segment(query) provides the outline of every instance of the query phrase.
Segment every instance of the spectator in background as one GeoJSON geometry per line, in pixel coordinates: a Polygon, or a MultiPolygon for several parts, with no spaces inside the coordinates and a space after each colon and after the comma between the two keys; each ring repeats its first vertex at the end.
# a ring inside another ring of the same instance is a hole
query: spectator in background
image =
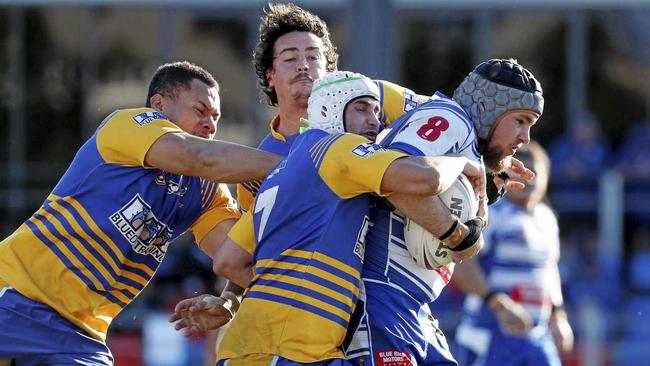
{"type": "Polygon", "coordinates": [[[650,228],[640,225],[633,232],[631,240],[631,253],[629,267],[629,281],[631,289],[637,292],[650,293],[650,228]]]}
{"type": "Polygon", "coordinates": [[[628,179],[642,181],[650,182],[650,121],[646,121],[631,128],[623,142],[617,155],[617,165],[621,171],[628,179]]]}
{"type": "Polygon", "coordinates": [[[551,180],[556,180],[564,182],[575,182],[596,181],[600,173],[605,169],[610,151],[609,147],[601,135],[597,120],[591,112],[583,111],[570,125],[567,132],[559,136],[549,145],[548,152],[552,165],[551,180]]]}
{"type": "Polygon", "coordinates": [[[510,191],[503,200],[490,207],[491,225],[485,230],[485,247],[478,257],[463,261],[457,267],[451,282],[468,294],[464,307],[464,318],[456,333],[456,340],[461,349],[458,355],[460,365],[524,365],[529,366],[562,364],[558,353],[570,353],[573,347],[573,333],[566,316],[558,267],[559,251],[559,231],[556,219],[551,209],[543,201],[546,191],[549,169],[549,160],[541,146],[534,141],[520,148],[515,156],[537,174],[522,190],[510,191]]]}

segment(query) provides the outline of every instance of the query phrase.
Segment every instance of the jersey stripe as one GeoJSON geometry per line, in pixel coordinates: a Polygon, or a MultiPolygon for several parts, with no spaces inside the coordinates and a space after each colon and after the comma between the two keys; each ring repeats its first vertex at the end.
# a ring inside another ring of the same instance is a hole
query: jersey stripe
{"type": "MultiPolygon", "coordinates": [[[[45,205],[44,211],[52,216],[50,221],[62,236],[74,245],[79,251],[92,265],[99,273],[104,281],[109,284],[116,283],[118,276],[117,274],[119,270],[110,266],[103,255],[99,253],[100,247],[86,236],[78,231],[73,226],[79,227],[74,220],[71,223],[69,214],[64,211],[55,211],[56,206],[62,207],[51,201],[51,205],[45,205]]],[[[129,298],[137,295],[144,286],[141,285],[137,284],[126,285],[122,288],[130,293],[129,298]]]]}
{"type": "MultiPolygon", "coordinates": [[[[309,304],[302,304],[301,309],[313,314],[320,316],[337,324],[344,328],[347,328],[348,321],[338,316],[325,311],[316,306],[309,304]]],[[[287,302],[288,299],[284,297],[279,295],[257,292],[249,292],[250,298],[253,298],[271,301],[275,303],[280,303],[293,306],[295,302],[287,302]]]]}
{"type": "Polygon", "coordinates": [[[263,288],[276,288],[302,294],[306,297],[309,297],[328,304],[341,310],[345,313],[351,313],[354,302],[350,301],[350,298],[345,298],[326,288],[327,287],[312,283],[304,279],[295,278],[287,276],[275,276],[268,279],[258,279],[255,284],[260,288],[256,287],[256,291],[265,292],[263,288]]]}
{"type": "Polygon", "coordinates": [[[310,281],[318,286],[325,286],[347,298],[356,299],[359,291],[354,292],[338,284],[326,281],[319,277],[303,271],[299,269],[294,270],[290,269],[268,268],[257,273],[251,282],[251,284],[255,284],[260,279],[272,279],[272,276],[285,276],[300,279],[304,279],[310,281]]]}
{"type": "Polygon", "coordinates": [[[349,314],[322,301],[311,298],[299,293],[266,286],[256,286],[255,289],[248,293],[248,297],[256,297],[270,299],[283,304],[296,307],[317,315],[321,316],[334,322],[344,327],[347,327],[349,314]]]}
{"type": "Polygon", "coordinates": [[[148,265],[141,263],[136,263],[125,257],[124,253],[119,249],[116,245],[97,225],[82,205],[78,201],[73,198],[68,196],[61,199],[74,207],[83,220],[82,222],[88,225],[97,237],[102,239],[97,241],[106,245],[104,246],[110,249],[109,253],[114,252],[118,257],[119,261],[124,261],[125,265],[125,268],[134,273],[140,272],[145,273],[143,277],[147,282],[153,275],[155,271],[155,268],[151,269],[148,265]]]}
{"type": "Polygon", "coordinates": [[[32,217],[25,222],[30,229],[39,239],[43,243],[62,261],[64,265],[68,268],[84,283],[93,291],[107,299],[109,301],[116,304],[121,307],[123,307],[127,305],[111,294],[100,290],[92,284],[93,282],[74,264],[73,264],[63,252],[68,250],[65,246],[60,247],[55,244],[56,240],[52,241],[52,234],[40,230],[44,228],[43,223],[38,219],[32,217]]]}

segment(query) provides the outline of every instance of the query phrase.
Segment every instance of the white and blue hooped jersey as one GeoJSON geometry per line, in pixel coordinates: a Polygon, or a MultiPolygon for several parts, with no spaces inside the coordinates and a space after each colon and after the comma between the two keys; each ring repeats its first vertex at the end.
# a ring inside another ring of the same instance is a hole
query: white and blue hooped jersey
{"type": "MultiPolygon", "coordinates": [[[[404,218],[398,211],[392,211],[380,203],[371,213],[372,228],[368,232],[366,240],[367,250],[362,274],[364,281],[385,284],[410,296],[420,303],[428,303],[434,301],[449,281],[453,271],[453,263],[436,270],[428,270],[416,265],[406,247],[403,234],[404,218]]],[[[384,147],[400,150],[415,156],[440,156],[454,153],[461,154],[473,160],[480,161],[473,125],[468,116],[457,103],[437,92],[429,102],[423,104],[405,114],[380,135],[379,144],[384,147]]]]}
{"type": "MultiPolygon", "coordinates": [[[[531,213],[504,198],[496,204],[490,207],[490,221],[499,223],[499,225],[489,225],[484,233],[485,245],[480,253],[479,262],[488,282],[490,288],[507,293],[515,301],[524,306],[538,327],[546,327],[551,312],[551,299],[549,283],[553,283],[552,279],[553,271],[559,259],[559,231],[556,218],[551,209],[546,204],[538,204],[531,213]]],[[[476,295],[468,295],[464,305],[464,324],[496,330],[499,326],[493,312],[488,309],[476,295]]]]}

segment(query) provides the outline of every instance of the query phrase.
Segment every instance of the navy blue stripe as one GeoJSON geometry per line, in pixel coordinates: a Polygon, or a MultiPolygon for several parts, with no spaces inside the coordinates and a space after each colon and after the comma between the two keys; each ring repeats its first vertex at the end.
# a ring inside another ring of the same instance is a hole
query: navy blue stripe
{"type": "MultiPolygon", "coordinates": [[[[391,265],[398,268],[404,272],[409,273],[410,273],[412,278],[413,278],[420,284],[425,288],[430,289],[432,288],[432,286],[428,284],[410,271],[396,262],[392,260],[390,260],[391,265]]],[[[411,282],[413,281],[408,281],[411,282]]]]}
{"type": "MultiPolygon", "coordinates": [[[[95,234],[74,206],[63,200],[56,201],[67,208],[69,212],[70,212],[87,234],[89,236],[103,247],[104,247],[111,257],[117,264],[122,266],[122,269],[137,275],[147,282],[152,278],[147,273],[140,269],[133,267],[127,265],[120,260],[118,256],[105,241],[95,234]]],[[[120,252],[126,258],[127,253],[120,252]]],[[[120,246],[114,242],[113,243],[121,250],[120,246]]],[[[156,268],[148,267],[155,272],[156,268]]]]}
{"type": "Polygon", "coordinates": [[[247,293],[247,298],[256,298],[266,300],[291,306],[299,308],[317,315],[336,323],[346,329],[348,325],[348,321],[336,315],[323,310],[312,305],[301,302],[294,299],[289,299],[285,297],[277,295],[265,293],[254,291],[247,293]]]}
{"type": "Polygon", "coordinates": [[[330,135],[324,137],[320,140],[314,145],[313,150],[310,154],[315,165],[317,165],[320,159],[324,154],[327,148],[327,144],[332,137],[334,135],[330,135]]]}
{"type": "Polygon", "coordinates": [[[295,256],[287,255],[282,255],[274,262],[285,262],[299,264],[307,264],[311,259],[312,258],[307,258],[295,256]]]}
{"type": "MultiPolygon", "coordinates": [[[[256,275],[269,274],[288,276],[293,278],[302,279],[319,284],[343,295],[346,297],[356,299],[356,295],[351,291],[337,284],[319,277],[303,272],[294,270],[275,268],[261,268],[256,270],[256,275]]],[[[257,283],[256,279],[251,285],[257,283]]]]}
{"type": "Polygon", "coordinates": [[[407,246],[403,244],[391,239],[391,243],[402,248],[406,250],[408,250],[407,246]]]}
{"type": "MultiPolygon", "coordinates": [[[[326,303],[346,312],[351,313],[352,309],[350,305],[326,295],[304,286],[301,286],[284,282],[280,280],[268,280],[260,279],[256,281],[255,286],[266,286],[280,289],[302,294],[326,303]]],[[[348,298],[351,304],[355,304],[355,300],[348,298]]]]}
{"type": "Polygon", "coordinates": [[[202,210],[203,211],[209,206],[213,199],[217,191],[217,184],[216,184],[212,182],[208,185],[207,189],[207,193],[206,191],[202,192],[204,193],[205,202],[202,205],[201,211],[202,210]]]}
{"type": "MultiPolygon", "coordinates": [[[[81,281],[87,285],[89,289],[105,298],[109,301],[116,304],[122,308],[127,305],[109,293],[96,289],[92,283],[77,267],[73,265],[60,249],[43,234],[37,226],[29,220],[25,222],[30,229],[37,237],[42,242],[63,262],[65,266],[73,272],[81,281]]],[[[39,219],[39,221],[43,221],[39,219]]]]}
{"type": "MultiPolygon", "coordinates": [[[[84,238],[78,235],[73,228],[68,220],[61,214],[53,208],[48,206],[44,206],[44,210],[48,212],[58,219],[69,234],[79,240],[83,246],[87,249],[92,257],[99,262],[110,275],[117,281],[120,276],[113,269],[105,258],[84,238]]],[[[132,299],[136,295],[138,291],[134,294],[126,290],[118,289],[116,290],[123,292],[125,296],[132,299]]],[[[143,286],[131,280],[129,286],[135,287],[137,290],[141,290],[143,286]]],[[[110,279],[106,278],[97,270],[96,276],[104,279],[109,284],[113,282],[110,279]]],[[[95,267],[90,264],[90,266],[95,267]]]]}
{"type": "Polygon", "coordinates": [[[355,287],[359,285],[360,278],[349,274],[341,270],[326,263],[317,260],[317,259],[313,259],[310,263],[311,266],[318,268],[335,276],[344,280],[349,283],[355,287]]]}
{"type": "MultiPolygon", "coordinates": [[[[61,232],[57,230],[55,226],[43,216],[37,213],[35,213],[32,217],[39,219],[49,230],[51,234],[55,236],[58,240],[64,244],[81,263],[84,267],[90,271],[94,276],[103,286],[106,292],[111,291],[117,291],[121,293],[126,297],[131,300],[135,297],[135,295],[125,290],[119,289],[111,285],[111,281],[103,276],[95,266],[90,262],[88,258],[81,253],[73,244],[70,240],[67,239],[61,232]]],[[[100,292],[104,290],[96,289],[100,292]]]]}
{"type": "Polygon", "coordinates": [[[389,149],[394,150],[399,150],[410,155],[415,156],[425,156],[425,154],[419,149],[407,143],[401,142],[397,142],[390,144],[389,149]]]}
{"type": "Polygon", "coordinates": [[[309,150],[311,158],[315,163],[316,158],[319,154],[320,149],[324,144],[327,139],[327,136],[326,136],[317,141],[309,150]]]}

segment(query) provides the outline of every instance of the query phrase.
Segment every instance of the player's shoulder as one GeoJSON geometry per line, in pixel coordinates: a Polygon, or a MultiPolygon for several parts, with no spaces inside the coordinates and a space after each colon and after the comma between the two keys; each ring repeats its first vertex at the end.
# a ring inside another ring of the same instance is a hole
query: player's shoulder
{"type": "Polygon", "coordinates": [[[160,120],[169,121],[167,117],[161,113],[153,109],[144,107],[146,108],[136,108],[115,110],[104,119],[99,126],[99,128],[109,125],[131,125],[135,127],[142,127],[147,125],[156,120],[160,120]]]}

